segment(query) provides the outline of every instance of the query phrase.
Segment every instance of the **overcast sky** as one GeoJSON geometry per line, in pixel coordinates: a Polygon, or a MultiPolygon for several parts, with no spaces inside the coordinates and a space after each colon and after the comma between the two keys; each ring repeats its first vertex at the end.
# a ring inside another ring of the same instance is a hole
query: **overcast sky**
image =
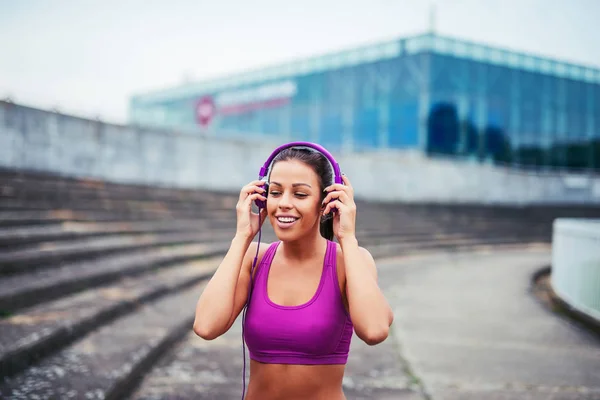
{"type": "Polygon", "coordinates": [[[429,28],[429,4],[436,4],[436,29],[438,33],[592,66],[600,67],[600,35],[597,30],[600,17],[600,0],[343,0],[306,0],[293,2],[278,0],[164,0],[0,0],[0,98],[10,97],[16,102],[43,108],[57,107],[64,112],[84,116],[99,116],[108,122],[126,122],[129,95],[180,83],[185,76],[195,79],[204,79],[242,70],[423,32],[429,28]]]}

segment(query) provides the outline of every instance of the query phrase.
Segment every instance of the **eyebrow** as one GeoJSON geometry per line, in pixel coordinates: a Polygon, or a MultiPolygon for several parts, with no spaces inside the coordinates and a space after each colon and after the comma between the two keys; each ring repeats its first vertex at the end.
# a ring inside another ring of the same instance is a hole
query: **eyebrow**
{"type": "MultiPolygon", "coordinates": [[[[312,188],[312,186],[306,183],[294,183],[293,182],[292,187],[304,186],[308,186],[306,187],[312,188]]],[[[280,183],[271,181],[270,184],[272,185],[283,186],[280,183]]]]}

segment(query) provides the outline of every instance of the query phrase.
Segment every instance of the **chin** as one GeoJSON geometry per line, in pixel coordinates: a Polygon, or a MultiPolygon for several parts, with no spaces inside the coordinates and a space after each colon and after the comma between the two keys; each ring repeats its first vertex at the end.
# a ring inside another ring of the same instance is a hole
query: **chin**
{"type": "Polygon", "coordinates": [[[279,240],[284,241],[293,241],[298,239],[302,237],[306,233],[298,223],[293,224],[297,226],[288,226],[290,227],[285,226],[283,227],[278,224],[277,220],[272,222],[272,226],[275,233],[279,240]]]}
{"type": "Polygon", "coordinates": [[[292,241],[296,240],[302,236],[302,232],[298,231],[299,230],[281,229],[275,226],[274,231],[274,232],[280,241],[292,241]]]}

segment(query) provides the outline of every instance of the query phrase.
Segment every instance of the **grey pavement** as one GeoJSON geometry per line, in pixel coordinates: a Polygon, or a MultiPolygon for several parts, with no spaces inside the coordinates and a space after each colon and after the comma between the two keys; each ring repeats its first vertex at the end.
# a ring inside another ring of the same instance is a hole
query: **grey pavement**
{"type": "Polygon", "coordinates": [[[545,309],[530,291],[531,273],[551,262],[551,252],[544,248],[473,254],[452,254],[379,261],[380,283],[394,309],[393,337],[416,378],[420,380],[430,398],[437,400],[472,399],[541,399],[600,399],[600,341],[594,336],[545,309]]]}
{"type": "MultiPolygon", "coordinates": [[[[131,400],[154,400],[175,399],[179,400],[206,399],[240,399],[242,392],[242,374],[243,368],[241,333],[241,319],[239,318],[227,333],[212,341],[206,341],[191,333],[176,347],[145,377],[137,391],[131,396],[131,400]]],[[[371,348],[354,336],[352,342],[350,355],[343,383],[344,391],[348,400],[421,400],[419,389],[404,371],[393,340],[388,340],[377,346],[371,348]]],[[[246,355],[246,378],[249,374],[249,359],[246,355]]]]}
{"type": "MultiPolygon", "coordinates": [[[[600,399],[600,341],[594,336],[547,310],[530,291],[531,273],[551,262],[548,248],[527,250],[505,249],[491,253],[443,253],[378,260],[379,282],[394,310],[395,320],[390,337],[378,346],[368,347],[354,335],[343,388],[349,400],[456,400],[460,399],[471,400],[549,400],[600,399]]],[[[190,333],[144,380],[132,399],[235,399],[241,396],[242,357],[239,319],[228,333],[209,343],[190,333]]]]}

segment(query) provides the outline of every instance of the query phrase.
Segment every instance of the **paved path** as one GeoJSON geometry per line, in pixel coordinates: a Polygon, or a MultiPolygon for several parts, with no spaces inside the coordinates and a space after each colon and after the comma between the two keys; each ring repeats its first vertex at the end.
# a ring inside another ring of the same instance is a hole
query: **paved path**
{"type": "MultiPolygon", "coordinates": [[[[548,249],[526,251],[511,250],[488,254],[445,254],[384,260],[379,261],[380,283],[394,309],[395,321],[391,337],[380,345],[369,347],[354,336],[343,388],[349,400],[475,400],[549,400],[600,399],[600,340],[546,310],[530,292],[529,284],[532,273],[551,261],[548,249]]],[[[191,333],[144,380],[133,399],[235,399],[240,397],[242,364],[239,318],[229,333],[214,341],[206,342],[191,333]]]]}
{"type": "MultiPolygon", "coordinates": [[[[170,399],[185,400],[240,399],[242,391],[242,352],[240,322],[239,317],[233,327],[224,335],[212,341],[205,341],[190,333],[184,341],[171,351],[143,381],[131,400],[161,400],[170,399]]],[[[393,340],[389,340],[376,347],[369,347],[354,335],[351,351],[343,384],[347,400],[421,400],[418,389],[404,372],[393,340]]],[[[249,361],[246,357],[247,373],[249,361]]]]}
{"type": "Polygon", "coordinates": [[[544,309],[529,290],[530,277],[535,270],[550,263],[551,258],[549,250],[509,251],[492,254],[451,255],[380,262],[381,284],[393,306],[395,314],[394,335],[415,375],[421,380],[433,400],[565,399],[600,399],[600,340],[544,309]]]}

